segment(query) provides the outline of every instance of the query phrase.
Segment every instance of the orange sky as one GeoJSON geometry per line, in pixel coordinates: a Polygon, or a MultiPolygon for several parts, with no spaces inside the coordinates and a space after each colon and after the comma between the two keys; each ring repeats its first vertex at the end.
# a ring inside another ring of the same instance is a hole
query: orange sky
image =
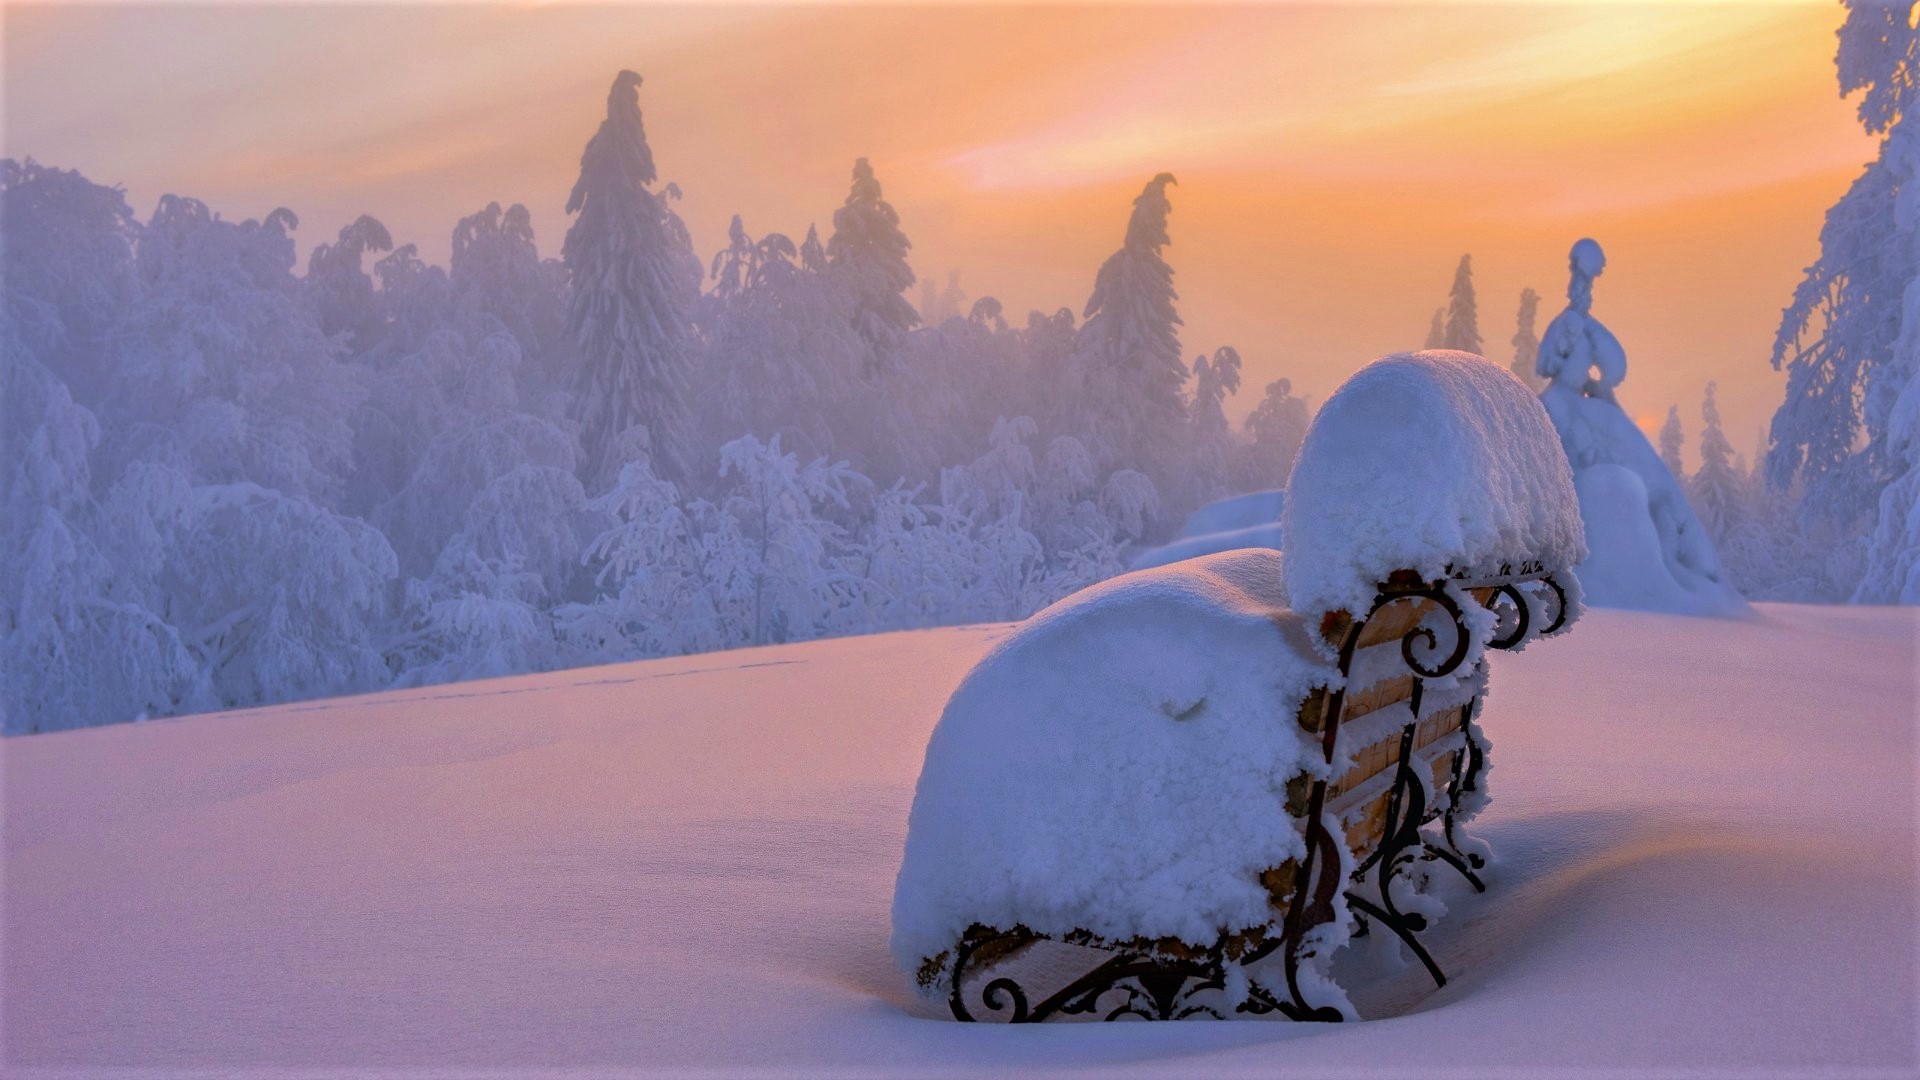
{"type": "Polygon", "coordinates": [[[1234,343],[1248,362],[1240,413],[1267,380],[1285,373],[1317,399],[1367,358],[1419,344],[1462,251],[1474,253],[1488,354],[1507,360],[1515,297],[1524,284],[1543,293],[1542,326],[1563,304],[1566,247],[1581,234],[1599,238],[1611,257],[1595,308],[1629,348],[1628,407],[1655,422],[1676,401],[1693,431],[1703,383],[1718,378],[1732,441],[1748,453],[1782,386],[1765,361],[1779,310],[1814,254],[1821,216],[1872,153],[1832,75],[1837,4],[1442,4],[1257,6],[520,6],[6,7],[4,148],[124,185],[142,217],[165,191],[197,195],[233,218],[293,207],[309,246],[364,211],[442,261],[454,220],[494,199],[530,206],[544,252],[556,253],[567,221],[560,209],[614,71],[629,66],[647,77],[641,98],[660,171],[686,194],[680,208],[706,257],[738,210],[752,232],[826,230],[854,157],[868,155],[903,219],[921,274],[959,269],[969,295],[996,294],[1013,313],[1083,304],[1099,261],[1118,244],[1131,196],[1157,171],[1176,174],[1172,250],[1190,354],[1234,343]]]}

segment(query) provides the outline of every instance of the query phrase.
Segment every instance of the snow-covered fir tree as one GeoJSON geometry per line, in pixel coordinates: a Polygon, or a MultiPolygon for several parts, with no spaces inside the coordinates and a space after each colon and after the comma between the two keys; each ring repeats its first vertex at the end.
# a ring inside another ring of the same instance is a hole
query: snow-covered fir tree
{"type": "Polygon", "coordinates": [[[899,214],[883,197],[882,187],[866,157],[854,163],[851,187],[843,205],[833,213],[833,232],[825,247],[827,273],[850,296],[853,327],[868,349],[868,370],[877,371],[889,367],[897,356],[905,334],[919,322],[919,315],[904,294],[917,280],[906,258],[911,245],[900,226],[899,214]]]}
{"type": "Polygon", "coordinates": [[[1455,274],[1449,297],[1440,347],[1477,354],[1483,353],[1484,348],[1477,320],[1477,304],[1472,276],[1471,255],[1462,255],[1455,274]]]}
{"type": "Polygon", "coordinates": [[[1446,307],[1435,308],[1422,348],[1427,349],[1440,349],[1446,347],[1446,307]]]}
{"type": "Polygon", "coordinates": [[[1715,542],[1728,535],[1745,520],[1747,499],[1745,469],[1736,462],[1736,453],[1725,435],[1715,397],[1718,384],[1709,381],[1704,394],[1702,408],[1702,426],[1698,448],[1700,467],[1687,483],[1688,499],[1715,542]]]}
{"type": "Polygon", "coordinates": [[[1515,351],[1510,369],[1536,392],[1543,390],[1547,382],[1536,373],[1539,342],[1536,325],[1539,296],[1536,291],[1529,287],[1523,289],[1519,297],[1515,335],[1510,339],[1515,351]]]}
{"type": "Polygon", "coordinates": [[[1658,434],[1657,444],[1661,458],[1668,470],[1677,478],[1684,478],[1686,474],[1683,465],[1684,431],[1677,405],[1670,405],[1668,414],[1658,434]]]}
{"type": "Polygon", "coordinates": [[[1070,429],[1082,433],[1099,461],[1154,461],[1157,449],[1176,446],[1188,413],[1184,393],[1188,370],[1182,358],[1173,271],[1161,253],[1171,242],[1167,227],[1171,206],[1166,189],[1176,181],[1164,172],[1149,181],[1134,203],[1122,246],[1099,269],[1073,352],[1069,390],[1070,429]]]}
{"type": "Polygon", "coordinates": [[[622,460],[622,445],[633,445],[629,428],[643,426],[657,466],[669,479],[684,476],[689,429],[687,410],[688,323],[699,286],[700,270],[683,223],[667,203],[667,193],[649,190],[658,178],[639,107],[640,75],[622,70],[608,94],[606,118],[587,146],[565,210],[578,216],[566,235],[562,254],[573,282],[567,322],[578,353],[574,408],[582,427],[588,476],[612,478],[622,460]]]}
{"type": "Polygon", "coordinates": [[[1194,395],[1191,403],[1194,447],[1192,463],[1188,469],[1188,500],[1196,505],[1210,502],[1229,494],[1236,485],[1229,468],[1234,447],[1231,429],[1225,414],[1225,398],[1238,392],[1241,382],[1241,359],[1236,349],[1225,345],[1215,351],[1211,359],[1204,355],[1196,357],[1193,363],[1194,395]]]}

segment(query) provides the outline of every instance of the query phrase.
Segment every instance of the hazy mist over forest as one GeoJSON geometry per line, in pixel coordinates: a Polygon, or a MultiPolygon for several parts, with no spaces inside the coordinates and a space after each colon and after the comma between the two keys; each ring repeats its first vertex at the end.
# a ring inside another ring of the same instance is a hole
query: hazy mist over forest
{"type": "MultiPolygon", "coordinates": [[[[1080,302],[1088,272],[1113,246],[1115,221],[1145,178],[1169,170],[1181,179],[1172,250],[1191,344],[1235,343],[1256,385],[1284,375],[1317,401],[1364,360],[1417,343],[1461,253],[1472,252],[1493,351],[1504,350],[1521,288],[1560,302],[1566,245],[1577,235],[1599,235],[1612,256],[1607,315],[1639,359],[1631,402],[1650,431],[1675,401],[1691,414],[1707,381],[1717,379],[1729,433],[1747,453],[1784,385],[1766,366],[1772,328],[1800,272],[1816,255],[1819,218],[1873,150],[1833,86],[1834,4],[1599,4],[1163,6],[305,5],[9,5],[6,17],[6,154],[76,168],[99,182],[123,185],[142,216],[163,193],[191,194],[233,219],[295,209],[300,257],[364,213],[443,266],[454,220],[491,201],[526,204],[544,251],[557,251],[566,193],[610,72],[633,67],[648,78],[648,131],[699,253],[717,251],[736,212],[752,233],[824,227],[854,157],[873,160],[913,242],[914,270],[1020,313],[1080,302]]],[[[1227,403],[1236,418],[1254,406],[1243,393],[1227,403]]]]}

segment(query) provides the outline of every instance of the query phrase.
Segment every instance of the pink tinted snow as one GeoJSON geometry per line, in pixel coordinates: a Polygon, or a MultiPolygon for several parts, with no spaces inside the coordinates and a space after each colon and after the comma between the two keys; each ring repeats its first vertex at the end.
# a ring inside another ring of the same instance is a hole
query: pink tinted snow
{"type": "Polygon", "coordinates": [[[1755,621],[1725,622],[1599,610],[1575,634],[1497,657],[1486,725],[1498,747],[1496,798],[1474,827],[1497,853],[1485,896],[1447,896],[1451,912],[1429,940],[1454,980],[1433,994],[1416,965],[1355,990],[1355,1004],[1375,1021],[1330,1027],[1276,1023],[1117,1025],[1028,1031],[918,1020],[887,948],[888,908],[922,747],[952,688],[1004,627],[915,632],[617,666],[5,741],[4,1070],[92,1077],[113,1064],[260,1076],[279,1069],[618,1073],[1021,1075],[1078,1068],[1105,1076],[1592,1072],[1915,1070],[1915,611],[1761,606],[1755,621]]]}

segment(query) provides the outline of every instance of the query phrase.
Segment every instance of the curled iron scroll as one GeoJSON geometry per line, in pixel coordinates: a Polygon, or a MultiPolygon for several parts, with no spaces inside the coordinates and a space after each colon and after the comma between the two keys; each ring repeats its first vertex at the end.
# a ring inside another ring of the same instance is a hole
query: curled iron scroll
{"type": "Polygon", "coordinates": [[[1451,648],[1437,665],[1430,665],[1421,659],[1418,651],[1425,651],[1429,657],[1440,652],[1439,637],[1427,619],[1423,619],[1401,638],[1401,655],[1409,668],[1423,678],[1442,678],[1457,670],[1467,657],[1471,644],[1471,636],[1465,624],[1463,613],[1454,598],[1444,588],[1431,587],[1384,595],[1376,602],[1369,616],[1370,621],[1384,607],[1397,603],[1424,599],[1432,602],[1447,614],[1454,638],[1451,648]],[[1417,649],[1415,641],[1421,641],[1425,644],[1417,649]]]}

